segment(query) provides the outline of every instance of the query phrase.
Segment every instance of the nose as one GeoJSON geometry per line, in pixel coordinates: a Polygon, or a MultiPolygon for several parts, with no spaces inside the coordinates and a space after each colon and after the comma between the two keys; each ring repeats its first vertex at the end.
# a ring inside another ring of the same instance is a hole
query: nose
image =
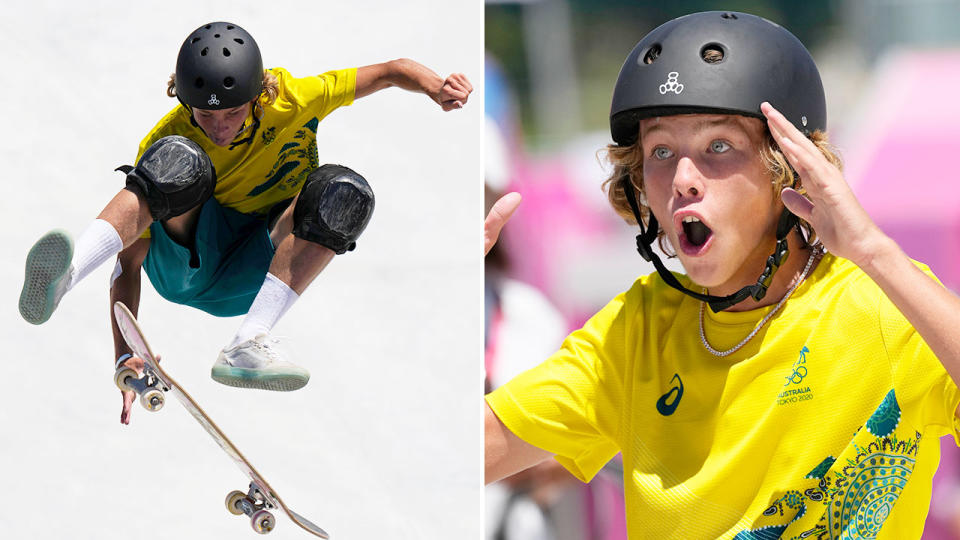
{"type": "Polygon", "coordinates": [[[688,157],[683,157],[678,160],[673,180],[673,187],[678,197],[682,198],[690,196],[695,197],[702,194],[704,190],[703,176],[692,159],[688,157]]]}

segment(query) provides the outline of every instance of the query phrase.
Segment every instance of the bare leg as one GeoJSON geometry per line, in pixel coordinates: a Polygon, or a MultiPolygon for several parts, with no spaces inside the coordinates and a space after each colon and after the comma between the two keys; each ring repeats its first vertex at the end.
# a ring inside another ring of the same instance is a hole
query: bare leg
{"type": "MultiPolygon", "coordinates": [[[[143,196],[130,190],[122,189],[107,205],[101,212],[98,218],[106,221],[116,229],[123,243],[124,248],[128,247],[140,237],[153,221],[150,211],[143,196]]],[[[173,217],[163,222],[165,229],[172,239],[182,245],[189,245],[192,241],[197,220],[202,205],[198,205],[180,216],[173,217]]]]}
{"type": "Polygon", "coordinates": [[[123,189],[111,200],[100,214],[79,236],[75,242],[66,232],[58,230],[50,231],[35,243],[28,254],[24,282],[19,305],[20,311],[26,321],[40,325],[50,317],[64,295],[88,274],[115,255],[135,242],[152,221],[149,210],[142,198],[133,192],[123,189]]]}
{"type": "Polygon", "coordinates": [[[196,226],[201,209],[203,205],[201,204],[189,210],[180,216],[172,217],[162,222],[164,228],[169,236],[176,242],[184,246],[191,246],[194,241],[196,233],[196,226]]]}
{"type": "Polygon", "coordinates": [[[291,235],[295,199],[278,219],[271,232],[271,239],[277,247],[266,277],[238,331],[228,348],[232,348],[261,334],[268,333],[308,286],[332,259],[335,254],[331,249],[291,235]]]}
{"type": "Polygon", "coordinates": [[[123,243],[124,248],[128,247],[140,237],[153,220],[146,203],[142,196],[126,189],[122,189],[117,194],[106,206],[97,217],[108,222],[115,228],[123,243]]]}
{"type": "Polygon", "coordinates": [[[318,244],[296,237],[291,234],[286,237],[278,247],[270,267],[269,272],[281,280],[298,294],[302,294],[307,287],[327,265],[331,261],[335,254],[332,250],[318,244]]]}
{"type": "Polygon", "coordinates": [[[335,254],[332,250],[318,244],[296,237],[292,235],[293,223],[293,212],[299,195],[291,203],[278,220],[271,231],[271,239],[276,249],[276,253],[271,263],[269,273],[277,277],[298,294],[302,294],[307,287],[331,261],[335,254]]]}

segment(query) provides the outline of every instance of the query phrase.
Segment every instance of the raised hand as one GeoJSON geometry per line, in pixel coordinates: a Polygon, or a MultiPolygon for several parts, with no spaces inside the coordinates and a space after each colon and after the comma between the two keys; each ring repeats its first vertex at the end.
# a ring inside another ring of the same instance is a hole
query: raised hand
{"type": "Polygon", "coordinates": [[[461,73],[455,73],[448,76],[445,80],[439,92],[434,98],[444,111],[448,111],[462,108],[466,103],[470,94],[474,89],[465,75],[461,73]]]}
{"type": "Polygon", "coordinates": [[[519,193],[512,192],[505,195],[496,201],[485,219],[484,228],[484,255],[486,255],[495,244],[503,227],[510,218],[519,205],[522,198],[519,193]]]}
{"type": "MultiPolygon", "coordinates": [[[[137,401],[137,393],[132,391],[121,391],[123,403],[120,420],[123,425],[129,425],[134,401],[137,401]]],[[[142,375],[143,372],[144,362],[141,358],[134,356],[124,361],[123,365],[131,368],[137,371],[138,375],[142,375]]]]}
{"type": "Polygon", "coordinates": [[[790,188],[784,188],[781,194],[783,202],[789,210],[812,225],[821,241],[830,252],[850,260],[862,267],[869,262],[878,245],[887,238],[871,219],[858,201],[838,168],[827,160],[816,145],[799,131],[790,121],[768,103],[764,102],[760,109],[766,117],[770,131],[792,167],[799,175],[806,192],[805,196],[790,188]]]}

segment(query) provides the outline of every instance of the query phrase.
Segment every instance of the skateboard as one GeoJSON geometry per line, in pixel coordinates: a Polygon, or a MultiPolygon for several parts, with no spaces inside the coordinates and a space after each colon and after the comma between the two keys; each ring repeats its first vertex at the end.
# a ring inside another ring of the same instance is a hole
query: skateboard
{"type": "Polygon", "coordinates": [[[249,486],[246,492],[236,490],[229,493],[225,502],[228,511],[235,515],[245,514],[250,518],[251,526],[257,533],[266,534],[275,528],[276,521],[271,511],[281,510],[297,525],[309,533],[320,538],[328,539],[329,535],[322,529],[287,507],[266,481],[188,393],[160,367],[158,360],[150,348],[137,321],[129,309],[121,302],[115,302],[114,313],[124,339],[135,355],[145,361],[142,377],[132,368],[120,365],[115,374],[115,382],[121,390],[135,391],[139,396],[142,407],[150,411],[158,411],[164,407],[166,393],[172,394],[226,453],[249,479],[249,486]]]}

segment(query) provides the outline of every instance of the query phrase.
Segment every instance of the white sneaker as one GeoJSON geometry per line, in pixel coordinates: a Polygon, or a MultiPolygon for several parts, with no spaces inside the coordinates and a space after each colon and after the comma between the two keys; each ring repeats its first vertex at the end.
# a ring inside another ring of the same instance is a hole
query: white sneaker
{"type": "Polygon", "coordinates": [[[299,389],[306,385],[309,379],[309,371],[286,360],[284,352],[278,347],[279,341],[266,334],[261,334],[234,347],[222,350],[211,371],[212,378],[216,381],[229,386],[279,391],[291,391],[299,389]]]}
{"type": "Polygon", "coordinates": [[[71,262],[73,254],[73,242],[69,234],[61,230],[53,230],[45,235],[34,244],[27,256],[24,282],[19,301],[19,310],[24,319],[33,324],[38,325],[48,320],[69,287],[71,272],[71,262]]]}

